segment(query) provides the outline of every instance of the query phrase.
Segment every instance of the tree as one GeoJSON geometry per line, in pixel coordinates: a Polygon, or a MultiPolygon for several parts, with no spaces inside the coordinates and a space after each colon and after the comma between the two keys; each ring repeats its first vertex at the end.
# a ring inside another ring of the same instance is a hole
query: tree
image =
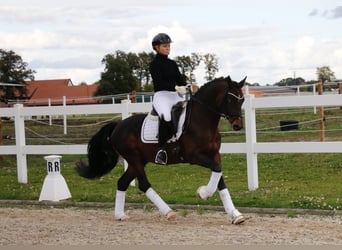
{"type": "Polygon", "coordinates": [[[191,56],[179,56],[175,58],[175,60],[180,68],[181,73],[183,74],[190,83],[194,83],[196,79],[195,78],[194,72],[197,67],[200,63],[202,59],[200,55],[196,53],[192,53],[191,56]]]}
{"type": "MultiPolygon", "coordinates": [[[[149,70],[149,66],[155,55],[153,52],[149,53],[143,52],[137,54],[135,53],[128,53],[118,50],[114,53],[105,55],[101,62],[105,65],[104,72],[101,73],[101,78],[99,82],[99,86],[94,96],[113,95],[131,92],[132,90],[141,91],[153,91],[153,86],[151,76],[149,70]]],[[[213,54],[207,54],[202,57],[200,54],[193,53],[189,56],[181,56],[174,58],[180,68],[181,73],[186,76],[188,81],[195,82],[195,78],[194,71],[201,62],[204,61],[207,75],[206,74],[206,79],[210,80],[214,78],[216,73],[218,70],[218,64],[216,56],[213,54]]]]}
{"type": "MultiPolygon", "coordinates": [[[[34,80],[34,74],[36,71],[27,68],[28,64],[22,60],[21,56],[17,55],[13,50],[7,51],[0,48],[0,82],[6,83],[19,84],[25,84],[25,80],[34,80]]],[[[26,88],[24,87],[19,88],[7,87],[0,86],[1,89],[7,94],[2,98],[9,99],[14,99],[14,93],[17,89],[20,93],[21,98],[26,96],[26,88]]]]}
{"type": "Polygon", "coordinates": [[[288,77],[290,78],[283,79],[280,81],[274,84],[274,86],[296,86],[305,84],[305,80],[304,79],[300,77],[296,78],[294,78],[288,77]]]}
{"type": "Polygon", "coordinates": [[[330,82],[331,81],[336,79],[335,74],[330,68],[329,66],[325,66],[321,67],[318,67],[316,71],[317,77],[318,77],[318,81],[322,81],[323,84],[326,81],[330,82]]]}
{"type": "Polygon", "coordinates": [[[215,75],[218,71],[218,60],[215,54],[211,54],[210,53],[203,55],[202,58],[205,65],[206,72],[205,79],[209,81],[214,79],[215,77],[215,75]]]}
{"type": "Polygon", "coordinates": [[[148,53],[144,52],[142,52],[137,54],[137,68],[135,72],[136,77],[137,77],[140,84],[140,89],[146,91],[147,91],[151,90],[151,86],[153,89],[151,76],[149,70],[149,65],[155,56],[153,52],[148,53]]]}
{"type": "Polygon", "coordinates": [[[94,96],[107,95],[112,95],[131,92],[131,91],[136,89],[138,85],[138,80],[134,73],[136,69],[136,55],[132,54],[133,53],[127,54],[122,51],[117,50],[114,54],[108,54],[102,59],[102,63],[105,64],[105,70],[101,74],[101,78],[99,82],[99,86],[94,96]]]}
{"type": "Polygon", "coordinates": [[[189,66],[191,62],[191,60],[189,56],[178,56],[174,58],[174,59],[180,69],[181,74],[186,77],[187,80],[189,80],[189,76],[190,68],[189,66]]]}

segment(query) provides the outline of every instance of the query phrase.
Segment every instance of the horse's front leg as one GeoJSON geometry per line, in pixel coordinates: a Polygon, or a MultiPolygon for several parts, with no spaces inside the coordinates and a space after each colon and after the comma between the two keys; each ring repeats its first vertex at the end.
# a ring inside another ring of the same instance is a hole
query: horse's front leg
{"type": "Polygon", "coordinates": [[[212,170],[210,179],[207,185],[203,186],[200,186],[197,191],[198,196],[204,200],[208,200],[215,192],[217,189],[219,181],[220,180],[222,176],[222,172],[215,172],[213,171],[212,170]]]}
{"type": "Polygon", "coordinates": [[[146,195],[151,201],[158,209],[161,213],[167,217],[167,219],[171,221],[176,219],[176,214],[164,201],[155,190],[151,187],[149,187],[147,191],[145,193],[146,195]]]}
{"type": "Polygon", "coordinates": [[[210,168],[212,171],[210,179],[206,186],[200,186],[197,191],[198,196],[204,200],[208,200],[215,192],[218,187],[220,197],[223,204],[224,208],[230,219],[233,224],[239,224],[243,223],[246,219],[235,207],[232,200],[228,189],[223,179],[221,169],[221,164],[211,164],[210,168]]]}
{"type": "Polygon", "coordinates": [[[235,207],[231,197],[228,189],[224,181],[223,177],[221,177],[221,178],[218,185],[219,193],[220,198],[223,204],[225,210],[228,215],[230,220],[231,220],[232,224],[236,224],[235,225],[243,223],[246,219],[235,207]]]}
{"type": "Polygon", "coordinates": [[[197,190],[197,192],[198,196],[204,200],[208,200],[215,192],[217,190],[218,184],[221,178],[222,174],[222,170],[220,162],[220,155],[216,154],[215,160],[208,159],[207,157],[200,159],[199,165],[203,166],[210,169],[211,171],[211,176],[207,185],[203,186],[200,186],[197,190]]]}

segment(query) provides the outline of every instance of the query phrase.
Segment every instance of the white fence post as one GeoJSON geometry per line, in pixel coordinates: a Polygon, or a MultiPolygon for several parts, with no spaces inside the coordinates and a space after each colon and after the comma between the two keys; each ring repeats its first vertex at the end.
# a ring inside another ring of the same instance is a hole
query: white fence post
{"type": "Polygon", "coordinates": [[[121,101],[122,115],[122,120],[124,120],[124,119],[129,117],[131,115],[128,111],[128,105],[132,103],[131,102],[129,99],[125,99],[121,101]]]}
{"type": "Polygon", "coordinates": [[[21,183],[28,183],[27,172],[27,158],[25,153],[24,152],[24,148],[26,144],[25,133],[24,117],[21,114],[21,113],[23,106],[22,104],[15,104],[14,107],[15,127],[16,143],[17,151],[16,155],[17,161],[17,168],[18,182],[21,183]]]}
{"type": "MultiPolygon", "coordinates": [[[[316,93],[316,88],[317,84],[313,84],[313,94],[315,97],[316,93]]],[[[317,114],[317,106],[314,106],[314,114],[317,114]]]]}
{"type": "MultiPolygon", "coordinates": [[[[67,133],[67,115],[64,114],[63,116],[63,120],[64,134],[65,136],[67,133]]],[[[63,96],[63,107],[67,106],[66,105],[66,96],[63,96]]]]}
{"type": "Polygon", "coordinates": [[[245,96],[244,108],[245,110],[245,122],[246,144],[246,148],[247,166],[248,188],[250,191],[258,189],[258,167],[257,154],[255,151],[254,147],[256,143],[256,118],[255,109],[252,104],[252,100],[255,96],[250,94],[245,96]]]}
{"type": "MultiPolygon", "coordinates": [[[[52,117],[53,116],[49,115],[49,125],[52,126],[52,117]]],[[[51,107],[51,98],[48,98],[48,107],[51,107]]]]}

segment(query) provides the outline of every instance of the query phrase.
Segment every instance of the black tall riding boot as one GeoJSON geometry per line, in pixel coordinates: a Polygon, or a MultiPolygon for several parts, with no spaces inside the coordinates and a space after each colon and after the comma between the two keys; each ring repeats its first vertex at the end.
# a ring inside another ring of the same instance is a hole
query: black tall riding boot
{"type": "Polygon", "coordinates": [[[165,165],[167,164],[167,157],[166,146],[167,140],[172,136],[170,136],[172,132],[171,130],[172,128],[172,122],[166,122],[162,117],[161,119],[160,117],[159,122],[158,142],[159,149],[156,155],[155,159],[155,163],[165,165]]]}

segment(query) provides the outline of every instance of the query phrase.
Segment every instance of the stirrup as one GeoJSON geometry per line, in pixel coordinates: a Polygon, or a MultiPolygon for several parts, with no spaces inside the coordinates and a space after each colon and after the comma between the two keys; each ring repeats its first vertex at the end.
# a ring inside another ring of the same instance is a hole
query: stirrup
{"type": "Polygon", "coordinates": [[[160,149],[157,153],[155,159],[155,163],[165,165],[167,164],[167,154],[165,150],[164,149],[160,149]]]}

